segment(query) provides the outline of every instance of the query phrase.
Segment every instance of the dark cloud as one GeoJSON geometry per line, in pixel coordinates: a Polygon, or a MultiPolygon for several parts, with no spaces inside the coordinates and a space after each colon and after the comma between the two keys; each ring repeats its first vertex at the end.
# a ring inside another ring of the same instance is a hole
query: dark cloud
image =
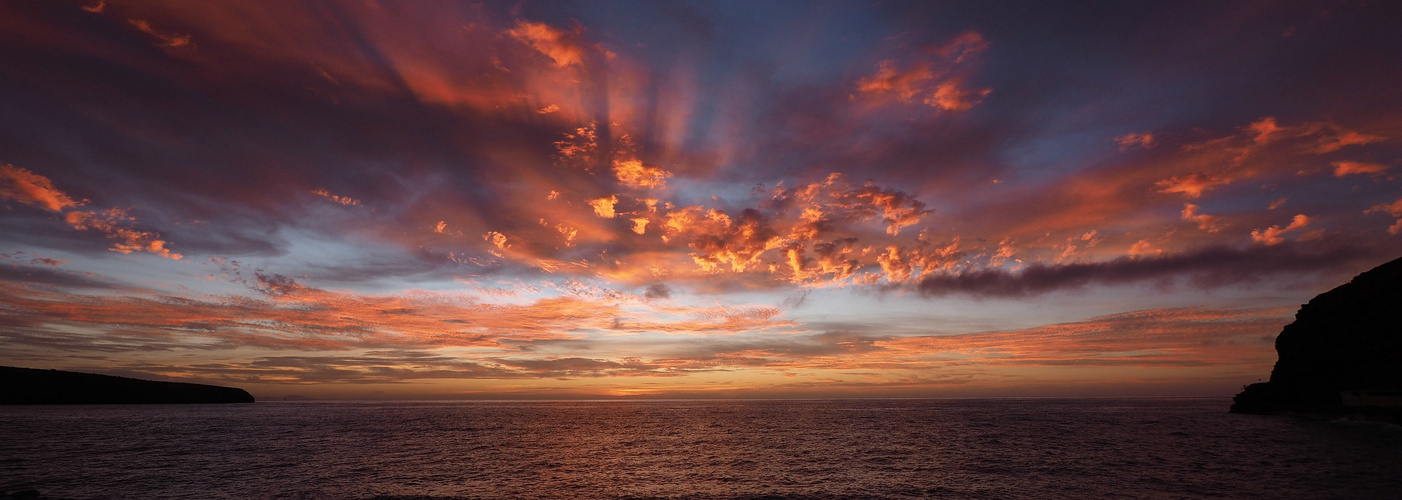
{"type": "Polygon", "coordinates": [[[262,272],[255,272],[257,283],[254,287],[254,289],[264,294],[277,297],[298,295],[304,293],[318,291],[315,289],[307,287],[296,282],[294,278],[275,273],[265,274],[262,272]]]}
{"type": "Polygon", "coordinates": [[[0,284],[27,284],[68,290],[72,289],[85,290],[119,289],[125,287],[114,281],[94,274],[81,272],[72,272],[55,268],[47,263],[40,261],[41,266],[27,266],[0,262],[0,284]]]}
{"type": "Polygon", "coordinates": [[[667,299],[671,297],[672,289],[664,283],[659,283],[648,286],[643,295],[647,298],[656,298],[667,299]]]}
{"type": "Polygon", "coordinates": [[[1030,264],[1017,271],[988,268],[928,276],[915,287],[924,296],[940,296],[954,294],[995,297],[1019,297],[1037,295],[1060,290],[1081,288],[1091,285],[1111,285],[1186,277],[1193,285],[1211,287],[1254,281],[1277,275],[1354,268],[1361,262],[1373,260],[1380,254],[1378,250],[1349,246],[1319,249],[1299,244],[1288,245],[1237,247],[1214,246],[1188,252],[1158,256],[1124,257],[1103,262],[1062,264],[1030,264]]]}

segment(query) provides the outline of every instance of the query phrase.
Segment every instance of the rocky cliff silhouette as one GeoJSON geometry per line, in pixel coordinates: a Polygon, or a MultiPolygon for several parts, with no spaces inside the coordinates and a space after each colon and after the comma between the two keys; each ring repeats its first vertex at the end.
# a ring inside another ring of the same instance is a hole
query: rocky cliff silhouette
{"type": "Polygon", "coordinates": [[[10,367],[0,367],[0,404],[182,404],[205,403],[252,403],[255,399],[243,389],[199,384],[152,381],[120,377],[55,370],[46,370],[10,367]]]}
{"type": "Polygon", "coordinates": [[[1349,282],[1317,296],[1301,307],[1294,322],[1284,327],[1275,343],[1279,358],[1267,382],[1252,384],[1234,398],[1231,412],[1259,414],[1298,413],[1302,414],[1372,412],[1396,416],[1402,413],[1396,406],[1402,399],[1402,257],[1362,273],[1349,282]]]}

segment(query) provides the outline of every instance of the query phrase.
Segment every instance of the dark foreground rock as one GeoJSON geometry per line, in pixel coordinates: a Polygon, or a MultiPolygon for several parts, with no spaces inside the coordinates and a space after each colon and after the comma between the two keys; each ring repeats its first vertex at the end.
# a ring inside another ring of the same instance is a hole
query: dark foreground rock
{"type": "Polygon", "coordinates": [[[1252,384],[1234,398],[1231,412],[1258,414],[1368,414],[1394,418],[1402,413],[1402,259],[1397,259],[1363,273],[1347,283],[1317,296],[1301,307],[1294,322],[1286,326],[1275,341],[1279,357],[1268,382],[1252,384]]]}
{"type": "Polygon", "coordinates": [[[199,384],[151,381],[121,377],[53,370],[46,370],[10,367],[0,367],[0,404],[178,404],[211,403],[252,403],[255,399],[243,389],[199,384]]]}

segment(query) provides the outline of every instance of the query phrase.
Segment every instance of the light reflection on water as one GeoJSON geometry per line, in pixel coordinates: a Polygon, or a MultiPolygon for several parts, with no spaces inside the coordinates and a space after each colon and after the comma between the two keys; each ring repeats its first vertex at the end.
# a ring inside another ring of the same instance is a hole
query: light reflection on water
{"type": "Polygon", "coordinates": [[[28,407],[0,407],[0,489],[33,488],[57,498],[366,498],[378,496],[492,498],[601,498],[605,497],[984,498],[1402,498],[1402,430],[1395,426],[1321,422],[1227,414],[1222,399],[991,399],[987,400],[771,400],[577,402],[257,403],[252,405],[28,407]]]}

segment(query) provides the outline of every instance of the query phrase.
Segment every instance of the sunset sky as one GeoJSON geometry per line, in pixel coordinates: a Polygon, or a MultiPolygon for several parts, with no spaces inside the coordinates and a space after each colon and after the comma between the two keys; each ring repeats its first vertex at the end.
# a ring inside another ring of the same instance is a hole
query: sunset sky
{"type": "Polygon", "coordinates": [[[239,386],[262,398],[914,397],[1165,395],[1224,396],[1269,375],[1275,336],[1306,300],[1402,253],[1402,2],[589,2],[0,1],[0,364],[239,386]]]}

